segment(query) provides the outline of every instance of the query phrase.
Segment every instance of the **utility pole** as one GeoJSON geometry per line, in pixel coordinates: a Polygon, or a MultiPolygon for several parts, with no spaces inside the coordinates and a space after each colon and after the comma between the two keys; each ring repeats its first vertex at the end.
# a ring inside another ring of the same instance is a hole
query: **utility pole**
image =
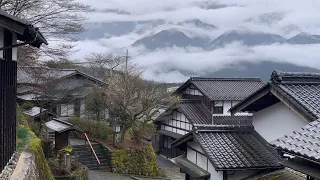
{"type": "Polygon", "coordinates": [[[128,49],[127,48],[125,59],[125,65],[126,73],[125,71],[126,75],[126,79],[127,78],[128,72],[128,61],[129,57],[128,53],[128,49]]]}

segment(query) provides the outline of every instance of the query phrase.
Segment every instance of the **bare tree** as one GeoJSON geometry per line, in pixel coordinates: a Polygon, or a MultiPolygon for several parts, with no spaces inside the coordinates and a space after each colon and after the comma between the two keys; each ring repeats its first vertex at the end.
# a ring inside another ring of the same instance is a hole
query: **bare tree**
{"type": "Polygon", "coordinates": [[[158,110],[158,105],[164,102],[168,102],[172,101],[171,97],[170,97],[162,83],[158,83],[147,81],[142,79],[142,71],[135,65],[129,62],[121,65],[122,73],[116,74],[108,79],[108,87],[105,91],[107,98],[108,108],[112,119],[114,123],[118,123],[121,127],[121,135],[122,141],[129,130],[134,130],[138,129],[132,127],[151,127],[142,125],[152,123],[152,118],[158,110]]]}
{"type": "Polygon", "coordinates": [[[91,93],[86,97],[85,102],[86,112],[97,121],[104,120],[105,120],[107,111],[107,106],[106,102],[107,102],[106,96],[104,93],[103,89],[99,87],[94,87],[91,93]]]}
{"type": "Polygon", "coordinates": [[[0,0],[0,8],[8,13],[19,17],[27,20],[36,26],[40,28],[42,33],[48,38],[49,38],[51,42],[55,40],[56,47],[52,46],[48,46],[41,48],[41,52],[36,50],[29,46],[19,48],[23,53],[19,53],[19,59],[26,60],[30,60],[28,61],[35,59],[40,55],[45,55],[52,58],[57,59],[64,59],[73,49],[73,45],[71,42],[75,39],[72,39],[70,35],[76,34],[81,32],[84,30],[83,23],[84,18],[82,13],[91,11],[89,6],[85,5],[74,0],[0,0]]]}
{"type": "Polygon", "coordinates": [[[113,76],[113,74],[114,70],[124,63],[125,61],[123,57],[115,56],[109,53],[91,53],[90,55],[85,58],[87,62],[86,63],[90,66],[93,71],[93,75],[95,75],[95,69],[99,68],[103,68],[107,70],[109,72],[104,75],[109,76],[113,76]]]}

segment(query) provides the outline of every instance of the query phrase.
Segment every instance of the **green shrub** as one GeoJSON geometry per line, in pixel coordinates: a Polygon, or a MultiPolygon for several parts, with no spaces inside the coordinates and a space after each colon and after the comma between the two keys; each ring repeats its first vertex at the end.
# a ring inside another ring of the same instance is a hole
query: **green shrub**
{"type": "Polygon", "coordinates": [[[24,126],[21,125],[17,127],[17,142],[16,146],[18,151],[21,152],[24,148],[26,145],[28,141],[28,137],[29,135],[27,128],[24,126]]]}
{"type": "Polygon", "coordinates": [[[109,124],[105,122],[101,122],[97,121],[84,119],[78,118],[73,118],[69,119],[69,122],[73,124],[80,129],[86,133],[96,138],[106,140],[111,133],[112,135],[112,129],[109,125],[109,124]]]}
{"type": "Polygon", "coordinates": [[[149,146],[138,149],[136,149],[116,150],[112,152],[113,157],[112,164],[114,168],[114,172],[119,173],[131,174],[136,175],[141,175],[155,177],[161,176],[162,174],[158,165],[156,161],[156,155],[151,145],[149,145],[149,146]]]}
{"type": "Polygon", "coordinates": [[[139,144],[147,137],[149,137],[155,135],[156,131],[156,125],[153,123],[136,123],[135,126],[132,127],[130,131],[131,137],[137,144],[139,144]]]}
{"type": "Polygon", "coordinates": [[[25,127],[21,126],[19,126],[17,130],[17,135],[19,139],[27,139],[28,137],[28,131],[25,127]]]}

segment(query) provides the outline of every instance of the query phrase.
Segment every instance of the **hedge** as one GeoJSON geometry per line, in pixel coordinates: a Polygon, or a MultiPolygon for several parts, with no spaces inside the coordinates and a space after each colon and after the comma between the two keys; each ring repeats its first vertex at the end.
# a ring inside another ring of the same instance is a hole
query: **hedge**
{"type": "Polygon", "coordinates": [[[153,177],[157,177],[162,175],[160,169],[157,164],[156,159],[156,155],[151,145],[145,147],[137,149],[116,150],[112,152],[113,159],[112,160],[113,171],[116,173],[131,174],[136,175],[140,175],[153,177]]]}
{"type": "Polygon", "coordinates": [[[101,139],[106,140],[111,133],[112,135],[112,129],[107,122],[91,120],[79,118],[70,118],[68,121],[86,133],[87,133],[91,136],[101,139]]]}

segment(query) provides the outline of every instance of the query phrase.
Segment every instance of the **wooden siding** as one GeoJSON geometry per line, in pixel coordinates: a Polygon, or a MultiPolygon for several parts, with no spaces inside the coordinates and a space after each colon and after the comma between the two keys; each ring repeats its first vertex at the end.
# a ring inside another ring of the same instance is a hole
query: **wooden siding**
{"type": "Polygon", "coordinates": [[[17,63],[14,61],[10,61],[0,60],[0,111],[1,109],[0,116],[0,171],[2,170],[9,160],[13,154],[16,148],[16,95],[17,63]]]}
{"type": "Polygon", "coordinates": [[[186,134],[190,131],[192,130],[192,126],[188,120],[182,113],[177,111],[173,111],[170,115],[169,119],[165,120],[161,123],[160,128],[161,129],[167,130],[175,133],[182,134],[182,135],[186,134]]]}

